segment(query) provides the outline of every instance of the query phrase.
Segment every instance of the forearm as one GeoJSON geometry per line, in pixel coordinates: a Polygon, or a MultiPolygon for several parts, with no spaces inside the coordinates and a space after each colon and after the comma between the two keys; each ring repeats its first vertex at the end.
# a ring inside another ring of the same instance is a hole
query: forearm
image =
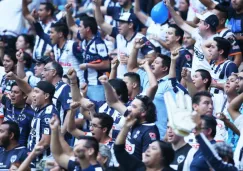
{"type": "Polygon", "coordinates": [[[146,93],[148,97],[151,97],[149,98],[154,99],[154,97],[156,93],[158,86],[157,80],[155,76],[151,70],[149,66],[144,68],[147,74],[149,81],[149,88],[148,88],[146,93]]]}
{"type": "Polygon", "coordinates": [[[59,132],[58,127],[57,129],[53,129],[51,135],[51,151],[53,155],[53,156],[58,163],[59,160],[59,156],[64,153],[64,152],[61,145],[59,138],[59,132]]]}
{"type": "Polygon", "coordinates": [[[224,90],[224,84],[222,83],[215,83],[211,86],[216,88],[218,89],[223,90],[224,90]]]}
{"type": "Polygon", "coordinates": [[[103,61],[99,63],[94,64],[90,63],[87,63],[87,68],[89,68],[97,70],[104,70],[109,69],[110,65],[110,61],[108,60],[104,60],[106,61],[103,61]]]}
{"type": "Polygon", "coordinates": [[[19,87],[25,94],[29,96],[31,94],[32,90],[31,86],[26,82],[24,80],[17,77],[15,80],[19,87]]]}
{"type": "Polygon", "coordinates": [[[241,53],[234,56],[234,62],[237,66],[238,68],[242,62],[242,54],[241,53]]]}
{"type": "Polygon", "coordinates": [[[78,31],[78,29],[73,18],[71,13],[69,12],[67,12],[66,16],[67,24],[70,30],[76,35],[77,35],[78,31]]]}
{"type": "Polygon", "coordinates": [[[133,72],[134,69],[138,68],[137,61],[138,50],[139,49],[133,48],[129,58],[128,59],[127,68],[128,72],[133,72]]]}
{"type": "Polygon", "coordinates": [[[171,60],[171,63],[168,77],[171,78],[176,78],[176,60],[171,60]]]}
{"type": "Polygon", "coordinates": [[[139,20],[144,24],[146,24],[147,19],[148,21],[148,17],[142,10],[141,12],[140,5],[140,0],[135,0],[135,3],[134,12],[139,20]]]}
{"type": "Polygon", "coordinates": [[[117,69],[111,69],[110,76],[109,74],[109,79],[113,79],[117,78],[117,69]]]}
{"type": "Polygon", "coordinates": [[[211,1],[213,0],[200,0],[201,3],[209,9],[207,10],[213,10],[215,8],[216,4],[213,4],[215,3],[211,1]]]}
{"type": "Polygon", "coordinates": [[[175,22],[179,27],[184,24],[185,21],[181,18],[181,16],[177,14],[173,7],[169,6],[168,8],[172,17],[173,18],[175,22]]]}
{"type": "Polygon", "coordinates": [[[228,109],[228,113],[229,112],[231,116],[233,121],[237,119],[238,116],[240,116],[240,114],[239,110],[242,104],[243,100],[243,93],[241,93],[241,94],[234,98],[229,105],[228,109]]]}
{"type": "Polygon", "coordinates": [[[19,78],[24,79],[26,76],[24,69],[24,67],[25,67],[23,62],[18,61],[17,66],[17,74],[19,78]]]}
{"type": "Polygon", "coordinates": [[[73,110],[72,109],[67,119],[67,129],[70,134],[73,130],[77,129],[76,128],[75,119],[75,111],[73,110]]]}
{"type": "Polygon", "coordinates": [[[104,86],[105,93],[106,99],[107,102],[109,106],[112,106],[112,104],[117,102],[118,100],[114,92],[112,87],[109,83],[105,83],[104,86]]]}
{"type": "Polygon", "coordinates": [[[95,6],[95,18],[98,25],[100,26],[105,22],[103,16],[103,15],[101,11],[100,6],[95,6]]]}
{"type": "Polygon", "coordinates": [[[59,134],[59,140],[62,148],[65,154],[70,155],[68,156],[73,156],[74,155],[72,150],[69,145],[69,143],[68,145],[64,138],[64,134],[59,134]]]}
{"type": "Polygon", "coordinates": [[[240,136],[240,132],[234,124],[227,119],[227,120],[224,121],[225,125],[226,126],[231,129],[234,133],[240,136]]]}
{"type": "Polygon", "coordinates": [[[116,139],[115,144],[118,145],[125,144],[126,138],[130,128],[129,128],[125,126],[123,126],[123,127],[119,133],[116,139]]]}
{"type": "Polygon", "coordinates": [[[168,46],[163,40],[159,38],[158,40],[157,40],[160,45],[166,49],[169,50],[169,47],[168,46]]]}
{"type": "Polygon", "coordinates": [[[80,101],[82,98],[79,88],[77,83],[77,79],[75,80],[70,80],[71,92],[73,102],[74,101],[80,101]]]}
{"type": "Polygon", "coordinates": [[[34,152],[32,151],[33,152],[29,153],[28,157],[24,160],[18,169],[18,171],[26,171],[30,165],[33,160],[34,160],[36,156],[34,152]]]}
{"type": "Polygon", "coordinates": [[[195,86],[192,82],[186,81],[187,88],[190,96],[193,97],[197,92],[197,90],[195,86]]]}

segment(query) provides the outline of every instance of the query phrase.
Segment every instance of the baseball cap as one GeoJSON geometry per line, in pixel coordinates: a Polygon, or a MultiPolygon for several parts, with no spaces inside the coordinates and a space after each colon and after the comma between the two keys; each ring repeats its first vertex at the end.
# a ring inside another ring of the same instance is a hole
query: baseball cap
{"type": "Polygon", "coordinates": [[[51,98],[53,97],[55,92],[55,88],[54,85],[53,85],[50,83],[46,81],[39,81],[36,86],[38,88],[46,93],[50,94],[51,98]]]}
{"type": "Polygon", "coordinates": [[[135,14],[127,12],[123,13],[122,13],[118,19],[115,20],[117,21],[130,22],[134,24],[138,24],[138,20],[135,14]]]}
{"type": "Polygon", "coordinates": [[[205,21],[208,25],[209,23],[210,27],[215,28],[219,25],[219,21],[217,16],[213,13],[209,11],[205,12],[207,13],[202,14],[196,13],[196,17],[203,21],[205,21]]]}
{"type": "Polygon", "coordinates": [[[48,56],[44,56],[38,59],[36,59],[36,63],[43,64],[47,64],[47,63],[52,61],[52,59],[48,56]]]}

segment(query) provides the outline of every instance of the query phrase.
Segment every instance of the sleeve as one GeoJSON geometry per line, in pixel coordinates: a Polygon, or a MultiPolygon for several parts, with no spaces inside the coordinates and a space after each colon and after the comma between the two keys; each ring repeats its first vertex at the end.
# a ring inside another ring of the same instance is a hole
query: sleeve
{"type": "Polygon", "coordinates": [[[68,162],[68,166],[67,170],[71,170],[69,171],[74,170],[75,170],[76,164],[73,158],[71,157],[68,162]]]}
{"type": "Polygon", "coordinates": [[[41,127],[41,134],[50,135],[51,135],[51,130],[49,124],[51,119],[53,115],[52,116],[53,110],[52,111],[53,107],[54,106],[48,106],[46,109],[46,110],[41,119],[41,123],[40,121],[41,127]]]}
{"type": "Polygon", "coordinates": [[[147,27],[148,27],[152,24],[154,24],[154,22],[151,17],[148,17],[146,22],[145,25],[147,27]]]}
{"type": "Polygon", "coordinates": [[[109,58],[108,53],[108,49],[103,40],[101,41],[100,42],[96,44],[97,53],[100,59],[103,60],[108,60],[109,58]]]}
{"type": "Polygon", "coordinates": [[[238,73],[238,68],[236,64],[232,62],[230,62],[227,67],[226,70],[226,75],[227,79],[232,73],[238,73]]]}
{"type": "Polygon", "coordinates": [[[236,39],[233,33],[225,37],[231,44],[232,45],[231,48],[229,55],[230,56],[234,56],[242,53],[240,49],[240,47],[238,43],[238,41],[236,41],[236,39]]]}
{"type": "Polygon", "coordinates": [[[136,73],[140,76],[140,85],[142,88],[144,90],[148,84],[148,78],[147,74],[144,70],[140,69],[138,69],[136,73]]]}
{"type": "Polygon", "coordinates": [[[28,84],[32,87],[35,87],[37,84],[41,79],[37,77],[33,76],[29,76],[28,80],[28,84]]]}
{"type": "Polygon", "coordinates": [[[73,44],[72,51],[74,56],[81,62],[83,61],[82,49],[81,46],[80,47],[78,42],[74,42],[73,44]]]}
{"type": "Polygon", "coordinates": [[[66,114],[66,113],[70,108],[70,104],[72,100],[71,95],[71,91],[70,86],[66,85],[68,86],[65,86],[62,92],[61,100],[61,104],[65,114],[66,114]]]}
{"type": "Polygon", "coordinates": [[[52,46],[51,40],[49,35],[45,33],[42,27],[39,22],[37,22],[33,24],[37,35],[42,39],[48,44],[51,46],[52,46]]]}
{"type": "Polygon", "coordinates": [[[141,52],[144,56],[145,55],[153,53],[155,48],[153,44],[145,37],[145,36],[141,38],[144,40],[145,44],[146,45],[141,48],[141,52]]]}
{"type": "Polygon", "coordinates": [[[115,7],[107,7],[107,11],[106,9],[107,13],[108,16],[113,16],[114,15],[115,7]]]}
{"type": "Polygon", "coordinates": [[[237,170],[234,166],[230,164],[224,163],[217,153],[216,151],[207,139],[203,133],[202,133],[198,135],[197,134],[196,138],[199,143],[200,144],[199,149],[202,153],[203,155],[214,169],[216,170],[227,171],[229,170],[234,171],[234,170],[237,171],[237,170]]]}
{"type": "Polygon", "coordinates": [[[10,100],[5,93],[2,97],[1,103],[2,103],[5,107],[7,103],[11,101],[10,100]]]}
{"type": "Polygon", "coordinates": [[[123,169],[128,171],[129,170],[134,170],[138,168],[143,166],[143,163],[138,159],[134,156],[129,154],[128,153],[125,149],[125,144],[118,145],[114,144],[114,152],[117,160],[120,165],[123,169]]]}
{"type": "Polygon", "coordinates": [[[113,27],[112,30],[112,32],[110,36],[114,38],[117,38],[115,37],[119,34],[118,29],[117,27],[113,27]]]}
{"type": "Polygon", "coordinates": [[[238,116],[235,120],[234,123],[237,128],[237,129],[242,130],[243,128],[243,115],[238,116]]]}
{"type": "Polygon", "coordinates": [[[26,159],[28,155],[28,151],[25,149],[24,149],[21,154],[19,158],[19,162],[21,163],[26,159]]]}
{"type": "Polygon", "coordinates": [[[143,145],[142,150],[144,153],[147,149],[149,145],[150,144],[155,141],[158,140],[160,140],[160,135],[154,130],[148,130],[143,136],[142,143],[143,145]]]}

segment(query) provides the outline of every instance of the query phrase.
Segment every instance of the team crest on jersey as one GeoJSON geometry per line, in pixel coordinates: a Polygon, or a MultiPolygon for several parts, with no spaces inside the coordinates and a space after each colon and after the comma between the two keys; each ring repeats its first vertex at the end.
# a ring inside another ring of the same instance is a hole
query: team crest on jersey
{"type": "Polygon", "coordinates": [[[151,139],[152,140],[156,140],[156,134],[152,132],[150,132],[149,135],[151,139]]]}
{"type": "Polygon", "coordinates": [[[180,155],[177,159],[177,163],[179,163],[179,164],[183,162],[185,158],[185,156],[184,155],[180,155]]]}
{"type": "Polygon", "coordinates": [[[140,131],[138,130],[133,137],[135,140],[137,138],[140,133],[140,131]]]}
{"type": "Polygon", "coordinates": [[[26,119],[26,115],[23,114],[19,116],[21,122],[22,121],[26,119]]]}
{"type": "Polygon", "coordinates": [[[12,155],[10,159],[11,163],[14,163],[16,161],[17,157],[17,155],[13,155],[13,157],[12,155]]]}
{"type": "Polygon", "coordinates": [[[45,118],[44,120],[47,125],[49,125],[50,121],[50,118],[45,118]]]}

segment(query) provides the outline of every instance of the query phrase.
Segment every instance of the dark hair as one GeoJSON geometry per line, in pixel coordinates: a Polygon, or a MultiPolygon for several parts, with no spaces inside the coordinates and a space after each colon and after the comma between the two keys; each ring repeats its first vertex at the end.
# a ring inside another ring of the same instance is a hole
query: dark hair
{"type": "Polygon", "coordinates": [[[16,57],[16,51],[12,49],[7,49],[4,51],[4,55],[6,55],[15,63],[13,64],[17,64],[18,61],[16,57]]]}
{"type": "MultiPolygon", "coordinates": [[[[18,86],[16,82],[13,82],[11,85],[11,91],[14,86],[15,86],[19,87],[18,86]]],[[[23,95],[25,93],[19,88],[23,95]]]]}
{"type": "Polygon", "coordinates": [[[51,62],[53,68],[56,70],[57,75],[61,78],[62,78],[63,74],[63,68],[58,62],[54,61],[51,62]]]}
{"type": "Polygon", "coordinates": [[[162,159],[161,163],[163,163],[165,167],[169,167],[169,166],[174,159],[175,153],[174,155],[174,150],[172,149],[171,144],[168,143],[163,141],[157,141],[159,144],[161,152],[161,159],[162,157],[161,161],[162,159]]]}
{"type": "Polygon", "coordinates": [[[221,55],[225,58],[228,58],[229,53],[231,49],[231,43],[226,39],[222,37],[216,37],[212,38],[217,42],[218,51],[221,50],[223,50],[223,54],[221,55]]]}
{"type": "Polygon", "coordinates": [[[31,35],[24,34],[20,34],[18,37],[22,36],[24,39],[25,43],[29,44],[29,48],[32,50],[34,46],[34,37],[31,35]]]}
{"type": "Polygon", "coordinates": [[[228,15],[228,7],[226,7],[221,4],[217,4],[215,7],[215,9],[219,11],[221,13],[219,14],[223,16],[223,19],[224,17],[227,21],[228,15]]]}
{"type": "Polygon", "coordinates": [[[23,57],[25,61],[25,67],[29,69],[31,68],[32,64],[32,59],[31,55],[25,52],[23,52],[24,57],[23,55],[23,57]]]}
{"type": "Polygon", "coordinates": [[[98,155],[99,149],[99,143],[98,142],[94,137],[90,136],[80,136],[79,140],[86,140],[86,142],[85,146],[88,148],[93,148],[94,149],[94,153],[95,157],[98,155]]]}
{"type": "Polygon", "coordinates": [[[53,27],[55,31],[61,33],[59,32],[63,33],[64,38],[67,39],[69,32],[68,25],[67,27],[66,23],[62,22],[58,22],[54,23],[51,25],[52,29],[53,27]]]}
{"type": "Polygon", "coordinates": [[[43,2],[39,4],[41,5],[45,5],[45,9],[46,11],[50,11],[51,12],[51,16],[53,16],[55,11],[55,8],[52,3],[48,2],[43,2]]]}
{"type": "Polygon", "coordinates": [[[184,31],[179,27],[175,24],[171,24],[168,26],[175,29],[175,35],[180,37],[179,42],[181,45],[183,41],[184,31]]]}
{"type": "Polygon", "coordinates": [[[201,69],[199,69],[194,72],[199,72],[203,80],[206,79],[208,79],[208,81],[205,86],[206,86],[206,90],[207,89],[210,87],[212,79],[211,75],[207,70],[201,69]]]}
{"type": "Polygon", "coordinates": [[[202,96],[205,96],[211,98],[212,97],[210,93],[207,91],[199,91],[201,92],[197,92],[192,98],[192,104],[199,104],[202,96]]]}
{"type": "Polygon", "coordinates": [[[113,121],[114,122],[112,117],[109,115],[105,113],[97,113],[99,114],[94,114],[93,118],[98,118],[100,120],[100,124],[102,128],[107,128],[107,131],[106,133],[108,136],[113,125],[113,121]]]}
{"type": "Polygon", "coordinates": [[[140,77],[137,73],[133,72],[129,72],[125,74],[124,73],[124,77],[129,77],[132,81],[137,83],[139,88],[140,86],[140,77]]]}
{"type": "Polygon", "coordinates": [[[85,28],[90,27],[90,29],[92,33],[92,34],[96,35],[98,31],[98,28],[97,23],[94,17],[91,17],[87,16],[89,17],[81,17],[81,21],[83,21],[83,24],[85,28]]]}
{"type": "Polygon", "coordinates": [[[5,124],[9,125],[8,131],[9,133],[13,133],[14,135],[14,140],[18,141],[20,136],[20,131],[19,127],[17,123],[12,121],[4,121],[2,124],[2,125],[5,124]]]}
{"type": "Polygon", "coordinates": [[[144,109],[146,113],[145,120],[149,123],[153,123],[157,120],[156,109],[156,108],[152,100],[152,99],[147,96],[143,95],[140,95],[136,96],[136,99],[140,99],[138,100],[142,101],[143,105],[143,109],[144,109]]]}
{"type": "Polygon", "coordinates": [[[216,128],[217,124],[216,120],[213,116],[205,115],[201,115],[201,119],[205,121],[205,127],[207,128],[211,128],[212,132],[211,133],[212,138],[214,138],[216,134],[216,128]]]}
{"type": "Polygon", "coordinates": [[[170,69],[171,59],[169,56],[160,54],[161,53],[157,53],[157,55],[156,56],[161,58],[162,60],[163,58],[162,65],[163,66],[169,67],[168,68],[168,73],[170,69]]]}
{"type": "Polygon", "coordinates": [[[126,84],[123,80],[119,79],[111,79],[108,81],[115,90],[118,96],[121,96],[121,101],[125,103],[127,103],[129,99],[128,98],[128,90],[126,84]]]}

